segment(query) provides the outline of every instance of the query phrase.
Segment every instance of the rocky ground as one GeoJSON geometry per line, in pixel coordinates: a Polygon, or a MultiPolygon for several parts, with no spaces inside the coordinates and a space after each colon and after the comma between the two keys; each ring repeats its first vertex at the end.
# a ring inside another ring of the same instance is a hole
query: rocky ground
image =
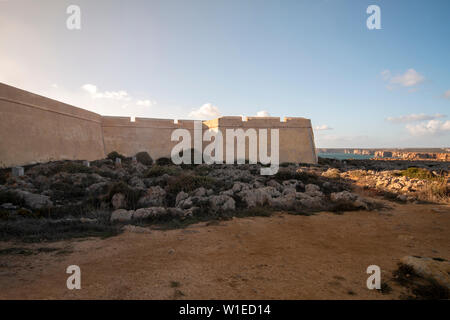
{"type": "Polygon", "coordinates": [[[155,162],[145,153],[138,154],[133,160],[112,152],[107,159],[91,162],[89,167],[79,161],[61,161],[27,166],[23,176],[13,176],[10,169],[0,171],[0,241],[6,244],[13,242],[24,243],[43,243],[94,236],[107,237],[126,231],[147,233],[148,228],[170,229],[178,228],[203,221],[227,221],[234,217],[269,216],[280,212],[308,216],[323,211],[339,213],[351,211],[386,212],[400,203],[416,206],[428,203],[444,205],[449,204],[450,186],[448,163],[438,162],[356,160],[341,161],[320,158],[319,165],[284,164],[275,176],[260,176],[260,165],[215,165],[177,166],[171,165],[169,159],[159,159],[155,162]]]}

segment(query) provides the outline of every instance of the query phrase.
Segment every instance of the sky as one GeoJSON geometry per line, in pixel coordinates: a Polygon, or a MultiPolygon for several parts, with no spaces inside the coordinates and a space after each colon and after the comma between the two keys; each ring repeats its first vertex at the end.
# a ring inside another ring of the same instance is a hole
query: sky
{"type": "Polygon", "coordinates": [[[220,116],[249,116],[304,117],[311,119],[317,147],[379,148],[402,147],[450,147],[450,1],[381,0],[282,0],[164,0],[156,1],[127,0],[0,0],[0,82],[14,86],[105,115],[138,117],[206,120],[220,116]],[[366,22],[371,15],[365,12],[370,5],[380,6],[381,29],[368,29],[366,22]],[[80,8],[80,29],[68,29],[66,20],[73,18],[72,11],[66,12],[71,4],[80,8]]]}

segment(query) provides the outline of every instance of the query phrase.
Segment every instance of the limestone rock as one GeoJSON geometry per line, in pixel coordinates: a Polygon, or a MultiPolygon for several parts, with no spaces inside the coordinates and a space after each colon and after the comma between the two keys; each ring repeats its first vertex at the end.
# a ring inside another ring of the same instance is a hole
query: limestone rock
{"type": "Polygon", "coordinates": [[[112,222],[127,222],[132,220],[134,212],[135,211],[131,210],[128,211],[124,209],[119,209],[112,212],[110,220],[112,222]]]}
{"type": "Polygon", "coordinates": [[[123,228],[124,231],[132,233],[151,233],[151,230],[148,228],[132,225],[125,225],[123,228]]]}
{"type": "Polygon", "coordinates": [[[111,200],[112,205],[114,209],[122,209],[126,208],[126,202],[125,195],[121,193],[118,193],[114,194],[111,200]]]}
{"type": "Polygon", "coordinates": [[[163,207],[151,207],[147,208],[141,208],[136,210],[133,216],[133,219],[142,219],[158,217],[167,214],[167,210],[163,207]]]}
{"type": "Polygon", "coordinates": [[[327,178],[331,178],[335,179],[340,178],[340,173],[339,169],[335,168],[327,168],[329,169],[321,174],[321,175],[327,178]]]}
{"type": "Polygon", "coordinates": [[[53,203],[48,196],[43,195],[39,194],[35,194],[30,192],[21,190],[17,190],[16,192],[18,196],[22,198],[25,202],[27,206],[33,209],[40,209],[50,207],[54,206],[53,205],[53,203]]]}
{"type": "Polygon", "coordinates": [[[358,199],[358,195],[355,194],[348,191],[341,191],[343,192],[331,193],[330,197],[333,202],[337,202],[341,201],[352,202],[358,199]]]}
{"type": "Polygon", "coordinates": [[[308,194],[314,195],[317,194],[318,190],[320,193],[320,187],[314,184],[307,184],[305,187],[305,192],[308,194]]]}
{"type": "Polygon", "coordinates": [[[209,198],[210,206],[211,204],[211,209],[215,211],[222,211],[235,210],[235,200],[229,196],[227,195],[216,195],[218,196],[213,196],[209,198]]]}
{"type": "Polygon", "coordinates": [[[165,203],[164,202],[166,194],[166,191],[159,186],[153,186],[148,189],[146,195],[142,197],[138,200],[138,205],[144,207],[157,206],[161,206],[165,203]]]}
{"type": "Polygon", "coordinates": [[[107,193],[108,191],[108,182],[99,182],[89,186],[86,190],[89,195],[94,196],[96,197],[107,193]]]}
{"type": "Polygon", "coordinates": [[[406,256],[401,259],[402,263],[411,267],[419,275],[425,278],[431,278],[441,285],[450,289],[450,261],[439,261],[435,259],[420,257],[406,256]]]}

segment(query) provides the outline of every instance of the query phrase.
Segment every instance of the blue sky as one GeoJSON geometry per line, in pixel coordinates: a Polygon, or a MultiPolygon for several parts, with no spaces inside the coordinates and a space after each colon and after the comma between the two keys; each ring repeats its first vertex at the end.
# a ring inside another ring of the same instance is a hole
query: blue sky
{"type": "Polygon", "coordinates": [[[246,115],[297,116],[310,118],[315,128],[316,146],[321,147],[450,147],[450,1],[310,0],[306,1],[192,0],[176,1],[54,0],[0,0],[0,81],[103,114],[167,118],[213,118],[219,115],[246,115]],[[381,30],[369,30],[366,26],[367,6],[377,4],[381,10],[381,30]],[[66,9],[73,3],[81,8],[81,30],[68,30],[66,9]]]}

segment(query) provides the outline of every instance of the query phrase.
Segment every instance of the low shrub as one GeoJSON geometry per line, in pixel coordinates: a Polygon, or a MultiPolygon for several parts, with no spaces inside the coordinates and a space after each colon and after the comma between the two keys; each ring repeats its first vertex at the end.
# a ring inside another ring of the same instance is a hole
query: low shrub
{"type": "Polygon", "coordinates": [[[93,172],[93,169],[84,165],[80,163],[72,162],[67,162],[65,163],[64,163],[55,170],[58,172],[65,172],[73,174],[76,173],[89,173],[93,172]]]}
{"type": "Polygon", "coordinates": [[[0,203],[11,203],[14,205],[20,206],[24,206],[25,205],[25,201],[18,195],[14,192],[9,190],[4,190],[6,191],[0,191],[0,203]]]}
{"type": "Polygon", "coordinates": [[[207,189],[213,188],[216,180],[213,178],[205,176],[191,175],[184,174],[173,178],[168,182],[167,188],[167,192],[175,195],[182,191],[186,192],[190,192],[198,188],[203,187],[207,189]]]}
{"type": "Polygon", "coordinates": [[[435,176],[430,172],[426,169],[414,167],[411,167],[405,170],[402,170],[400,174],[403,176],[404,176],[415,179],[428,180],[435,178],[435,176]]]}
{"type": "Polygon", "coordinates": [[[108,159],[115,161],[116,158],[120,158],[122,160],[126,159],[126,157],[122,155],[115,151],[110,152],[107,156],[107,160],[108,159]]]}
{"type": "Polygon", "coordinates": [[[151,166],[153,164],[153,160],[149,154],[147,152],[143,151],[136,154],[136,160],[142,164],[147,166],[151,166]]]}
{"type": "Polygon", "coordinates": [[[157,159],[155,163],[160,166],[165,166],[173,164],[171,160],[172,159],[166,158],[168,157],[164,157],[157,159]]]}
{"type": "Polygon", "coordinates": [[[144,174],[147,178],[158,177],[163,175],[166,174],[173,176],[174,175],[178,175],[181,171],[178,167],[172,166],[164,166],[156,165],[147,170],[148,171],[144,174]]]}
{"type": "Polygon", "coordinates": [[[287,180],[295,179],[298,180],[304,176],[298,173],[298,172],[287,169],[280,168],[279,170],[274,176],[275,179],[280,182],[287,180]]]}
{"type": "Polygon", "coordinates": [[[293,179],[301,181],[305,184],[315,184],[319,185],[321,184],[320,177],[312,173],[305,172],[299,171],[295,171],[283,168],[279,168],[281,169],[274,175],[274,179],[280,182],[293,179]]]}
{"type": "Polygon", "coordinates": [[[127,204],[127,208],[134,209],[138,208],[137,207],[137,203],[140,197],[144,195],[144,191],[137,189],[132,188],[124,182],[120,181],[122,182],[118,182],[111,185],[108,194],[108,200],[111,201],[112,197],[117,193],[122,193],[125,197],[125,199],[127,204]]]}
{"type": "Polygon", "coordinates": [[[7,181],[9,177],[9,173],[6,170],[2,169],[4,170],[0,170],[0,185],[6,184],[7,181]]]}
{"type": "Polygon", "coordinates": [[[198,165],[194,170],[195,174],[201,176],[205,176],[209,174],[213,169],[211,166],[205,165],[198,165]]]}
{"type": "Polygon", "coordinates": [[[82,186],[78,185],[74,185],[73,183],[67,182],[55,182],[57,183],[53,183],[50,187],[52,191],[51,199],[54,200],[67,200],[80,199],[84,197],[85,196],[86,188],[82,186]]]}
{"type": "Polygon", "coordinates": [[[2,209],[0,209],[0,220],[7,220],[9,217],[9,211],[2,209]]]}

